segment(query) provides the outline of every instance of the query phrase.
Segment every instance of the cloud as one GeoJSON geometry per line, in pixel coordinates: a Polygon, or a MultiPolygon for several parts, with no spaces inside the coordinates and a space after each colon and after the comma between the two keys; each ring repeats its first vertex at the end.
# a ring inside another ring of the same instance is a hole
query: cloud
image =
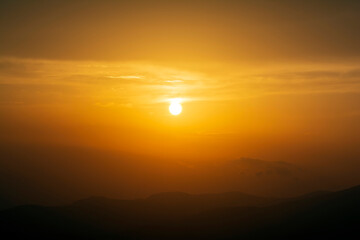
{"type": "Polygon", "coordinates": [[[35,65],[28,62],[5,59],[0,59],[0,80],[3,81],[9,78],[31,78],[38,77],[39,75],[38,68],[39,67],[35,65]]]}
{"type": "Polygon", "coordinates": [[[241,158],[229,160],[225,160],[217,163],[211,171],[218,173],[212,176],[213,181],[216,181],[217,185],[224,189],[228,189],[232,191],[239,191],[256,194],[257,195],[282,196],[294,196],[313,191],[319,186],[313,183],[313,180],[317,178],[312,171],[292,163],[281,161],[269,161],[253,158],[241,157],[241,158]]]}
{"type": "Polygon", "coordinates": [[[107,76],[108,78],[117,79],[141,79],[144,77],[142,76],[107,76]]]}
{"type": "Polygon", "coordinates": [[[181,80],[167,80],[163,82],[170,83],[182,83],[185,81],[181,80]]]}
{"type": "Polygon", "coordinates": [[[213,64],[206,67],[194,64],[190,66],[172,67],[141,62],[100,62],[78,61],[65,61],[1,58],[0,63],[0,82],[7,90],[4,102],[26,102],[31,103],[32,99],[46,98],[46,102],[51,102],[51,99],[56,98],[60,101],[69,102],[74,100],[92,103],[114,102],[117,106],[130,102],[144,105],[161,103],[170,98],[180,97],[194,101],[218,102],[223,101],[234,101],[250,98],[257,98],[272,95],[322,94],[327,93],[360,93],[360,70],[355,62],[347,64],[324,63],[313,66],[289,65],[279,66],[269,69],[259,67],[255,70],[247,70],[233,65],[213,64]]]}
{"type": "Polygon", "coordinates": [[[243,157],[232,161],[229,164],[237,170],[244,174],[248,175],[252,175],[258,177],[272,176],[287,177],[295,177],[303,172],[304,170],[290,163],[279,161],[266,161],[258,159],[248,158],[243,157]]]}

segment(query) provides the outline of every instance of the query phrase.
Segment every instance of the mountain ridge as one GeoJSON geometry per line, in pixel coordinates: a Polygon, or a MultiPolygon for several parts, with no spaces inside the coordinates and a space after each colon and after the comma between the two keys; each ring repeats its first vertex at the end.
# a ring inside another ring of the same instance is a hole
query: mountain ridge
{"type": "MultiPolygon", "coordinates": [[[[93,197],[64,206],[48,207],[30,205],[17,207],[6,210],[0,212],[0,230],[17,237],[32,236],[59,239],[79,238],[90,239],[213,239],[231,239],[235,238],[250,239],[309,239],[315,239],[320,237],[345,236],[356,233],[356,227],[360,222],[358,216],[360,216],[360,185],[351,188],[335,192],[316,194],[311,194],[306,197],[302,197],[275,202],[268,198],[269,204],[244,204],[232,205],[237,200],[229,201],[212,201],[213,196],[216,200],[225,196],[221,194],[205,194],[195,195],[179,193],[165,193],[148,198],[131,200],[117,200],[100,197],[93,197]],[[165,200],[170,196],[176,199],[165,200]]],[[[235,195],[249,197],[236,192],[235,195]]],[[[234,196],[234,192],[228,195],[234,196]]]]}

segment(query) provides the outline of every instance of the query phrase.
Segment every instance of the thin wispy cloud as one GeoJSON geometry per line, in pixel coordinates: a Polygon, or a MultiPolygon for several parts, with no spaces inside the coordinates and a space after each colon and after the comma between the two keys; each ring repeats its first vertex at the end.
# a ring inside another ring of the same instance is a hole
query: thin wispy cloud
{"type": "Polygon", "coordinates": [[[108,78],[117,79],[141,79],[144,77],[142,76],[107,76],[108,78]]]}
{"type": "MultiPolygon", "coordinates": [[[[203,99],[200,101],[226,101],[274,95],[324,94],[329,93],[351,93],[360,92],[360,71],[355,64],[349,64],[349,66],[328,64],[319,65],[318,70],[294,65],[286,69],[268,71],[260,68],[256,71],[245,72],[229,66],[221,71],[223,65],[214,73],[214,64],[208,69],[203,67],[190,71],[186,67],[172,68],[159,65],[140,63],[114,62],[109,63],[104,62],[61,61],[16,59],[4,59],[0,60],[0,83],[13,87],[4,94],[9,102],[14,102],[14,94],[19,95],[19,91],[23,91],[23,97],[31,99],[31,94],[43,95],[47,97],[51,91],[54,96],[60,94],[72,98],[93,99],[97,102],[110,102],[125,101],[141,104],[155,103],[170,98],[181,97],[189,99],[203,99]]],[[[15,101],[27,102],[22,98],[15,101]]]]}

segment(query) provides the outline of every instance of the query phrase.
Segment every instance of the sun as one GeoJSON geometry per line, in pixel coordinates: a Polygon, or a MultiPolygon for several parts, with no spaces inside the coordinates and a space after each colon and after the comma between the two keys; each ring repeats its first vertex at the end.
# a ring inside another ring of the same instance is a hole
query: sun
{"type": "Polygon", "coordinates": [[[169,112],[173,115],[179,115],[182,111],[182,106],[179,101],[173,100],[172,100],[169,107],[169,112]]]}

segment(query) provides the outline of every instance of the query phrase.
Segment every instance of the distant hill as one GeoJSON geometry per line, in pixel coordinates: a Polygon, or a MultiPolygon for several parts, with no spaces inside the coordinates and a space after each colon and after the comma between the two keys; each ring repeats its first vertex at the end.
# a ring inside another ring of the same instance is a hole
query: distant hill
{"type": "Polygon", "coordinates": [[[5,239],[22,239],[32,237],[39,239],[326,239],[335,237],[339,239],[359,239],[358,227],[360,223],[360,186],[337,192],[325,192],[315,193],[291,199],[274,199],[253,196],[235,192],[219,194],[204,194],[194,195],[183,193],[162,193],[153,195],[146,199],[126,200],[109,199],[100,197],[94,197],[78,201],[71,205],[58,207],[22,206],[9,209],[0,212],[0,229],[5,239]]]}
{"type": "Polygon", "coordinates": [[[0,211],[14,206],[9,200],[1,196],[0,197],[0,211]]]}

